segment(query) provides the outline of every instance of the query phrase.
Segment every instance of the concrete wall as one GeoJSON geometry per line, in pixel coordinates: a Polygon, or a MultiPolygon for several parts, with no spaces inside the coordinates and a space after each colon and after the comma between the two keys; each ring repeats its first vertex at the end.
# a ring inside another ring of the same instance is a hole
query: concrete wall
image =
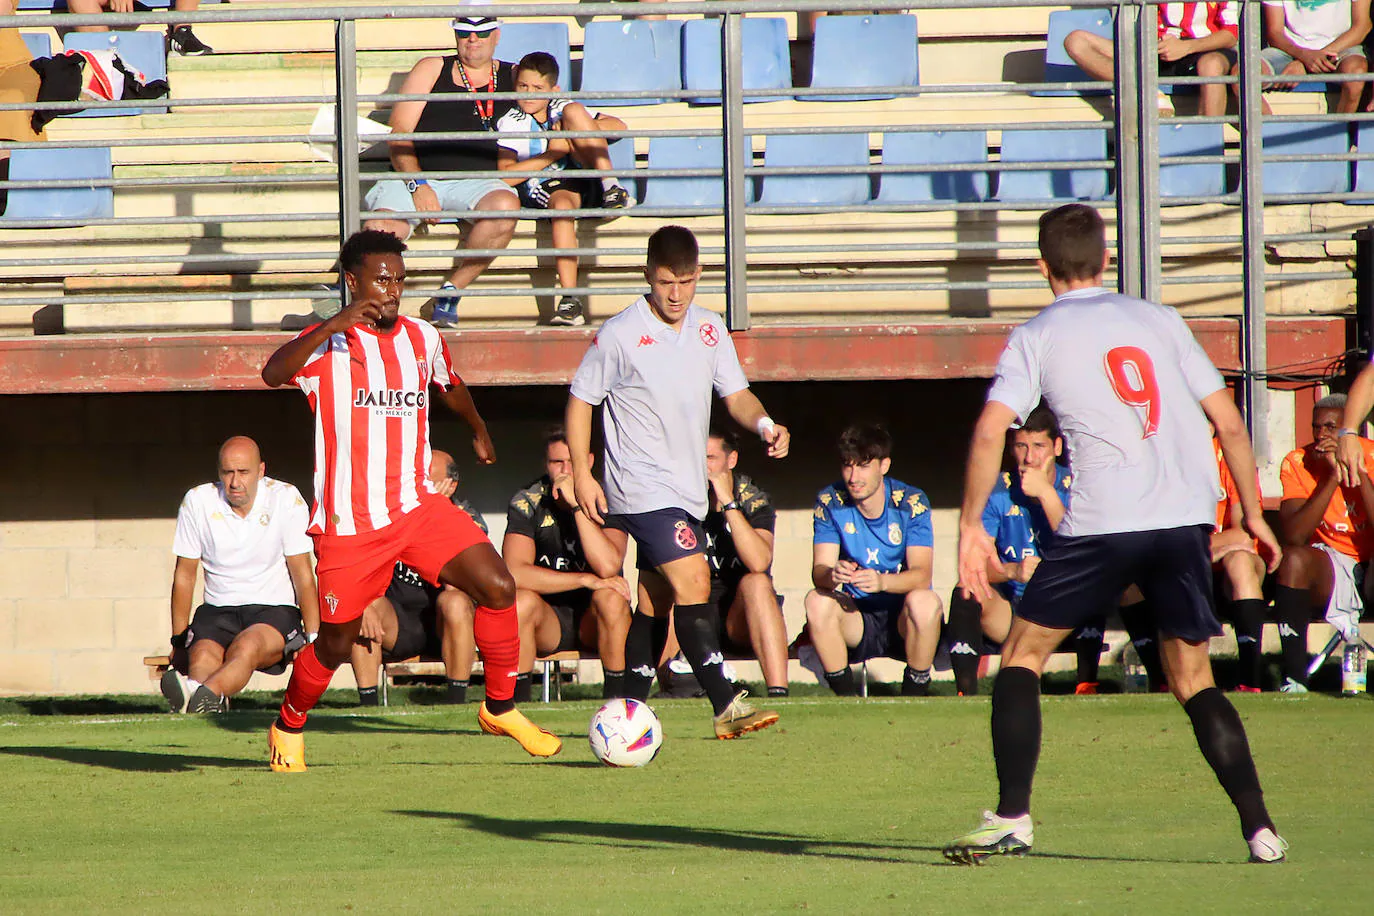
{"type": "MultiPolygon", "coordinates": [[[[166,651],[175,512],[186,489],[214,477],[216,448],[228,435],[247,434],[260,441],[269,473],[310,492],[311,420],[304,398],[296,391],[0,397],[0,640],[0,693],[71,693],[151,691],[140,657],[166,651]]],[[[792,635],[802,626],[802,597],[809,586],[811,510],[816,489],[839,476],[833,443],[841,428],[860,418],[884,421],[897,438],[892,475],[926,490],[935,508],[936,588],[946,597],[954,584],[956,516],[967,437],[987,383],[972,381],[773,384],[755,388],[775,416],[793,429],[793,455],[783,462],[768,461],[757,441],[747,436],[740,465],[770,491],[780,511],[775,572],[792,635]]],[[[511,493],[541,473],[540,432],[560,419],[566,391],[560,388],[478,389],[476,398],[492,429],[500,460],[494,468],[476,466],[462,424],[444,415],[434,423],[433,441],[458,456],[464,470],[463,492],[486,514],[497,544],[504,529],[504,508],[511,493]]],[[[1280,457],[1292,441],[1280,430],[1274,447],[1280,457]]],[[[259,677],[253,686],[274,687],[283,681],[259,677]]],[[[339,686],[352,683],[346,668],[339,686]]]]}

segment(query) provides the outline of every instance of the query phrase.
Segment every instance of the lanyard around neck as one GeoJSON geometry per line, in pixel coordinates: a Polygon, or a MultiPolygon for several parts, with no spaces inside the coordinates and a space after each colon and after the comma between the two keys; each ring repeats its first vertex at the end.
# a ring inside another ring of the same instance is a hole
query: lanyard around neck
{"type": "MultiPolygon", "coordinates": [[[[494,99],[488,99],[484,101],[474,99],[474,105],[478,116],[481,120],[485,129],[491,129],[491,119],[494,113],[494,99]]],[[[460,74],[464,87],[469,93],[473,93],[474,89],[467,75],[465,67],[459,59],[458,64],[460,74]]],[[[493,59],[489,87],[489,91],[496,91],[498,70],[497,62],[493,59]]]]}

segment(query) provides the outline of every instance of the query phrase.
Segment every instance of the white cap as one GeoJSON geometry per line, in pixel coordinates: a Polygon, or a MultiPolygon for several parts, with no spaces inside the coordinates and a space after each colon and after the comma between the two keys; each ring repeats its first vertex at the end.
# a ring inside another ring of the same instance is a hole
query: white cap
{"type": "Polygon", "coordinates": [[[467,16],[453,19],[451,23],[452,28],[460,35],[475,34],[487,35],[501,27],[498,19],[486,16],[467,16]]]}

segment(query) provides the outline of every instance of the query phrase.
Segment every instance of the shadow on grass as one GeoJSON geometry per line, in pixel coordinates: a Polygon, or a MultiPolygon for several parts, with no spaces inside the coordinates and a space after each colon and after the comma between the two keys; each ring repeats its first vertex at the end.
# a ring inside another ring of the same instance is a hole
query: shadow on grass
{"type": "Polygon", "coordinates": [[[0,753],[44,759],[129,772],[151,772],[166,773],[189,772],[202,767],[262,768],[262,760],[211,756],[84,748],[39,746],[0,748],[0,753]]]}
{"type": "Polygon", "coordinates": [[[607,821],[496,818],[472,813],[416,810],[392,811],[401,816],[454,821],[455,826],[503,837],[535,842],[651,849],[677,846],[888,863],[921,864],[910,859],[910,852],[937,852],[939,848],[914,845],[839,841],[767,831],[744,831],[691,827],[667,824],[644,824],[607,821]]]}

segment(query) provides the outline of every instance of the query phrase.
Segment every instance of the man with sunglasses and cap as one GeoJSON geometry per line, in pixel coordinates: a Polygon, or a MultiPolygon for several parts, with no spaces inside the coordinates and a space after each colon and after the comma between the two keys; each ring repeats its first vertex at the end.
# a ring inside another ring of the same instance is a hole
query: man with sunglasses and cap
{"type": "MultiPolygon", "coordinates": [[[[457,49],[456,55],[425,57],[415,64],[398,91],[401,95],[454,94],[454,99],[403,101],[393,107],[389,125],[394,133],[452,132],[494,130],[498,120],[516,105],[512,101],[480,98],[483,93],[514,91],[514,65],[494,59],[501,23],[489,16],[464,16],[453,20],[457,49]]],[[[383,179],[368,192],[364,206],[368,211],[391,211],[396,215],[376,216],[366,221],[363,228],[385,230],[405,241],[419,223],[438,224],[440,217],[403,214],[445,211],[512,211],[511,216],[473,218],[471,230],[460,246],[466,250],[503,249],[511,242],[516,226],[514,212],[520,208],[518,196],[509,184],[496,178],[416,179],[383,179]]],[[[497,139],[389,141],[390,161],[395,172],[464,171],[496,171],[498,167],[497,139]]],[[[460,293],[490,265],[494,257],[460,257],[440,289],[448,294],[435,297],[430,321],[439,328],[456,325],[460,293]]]]}

